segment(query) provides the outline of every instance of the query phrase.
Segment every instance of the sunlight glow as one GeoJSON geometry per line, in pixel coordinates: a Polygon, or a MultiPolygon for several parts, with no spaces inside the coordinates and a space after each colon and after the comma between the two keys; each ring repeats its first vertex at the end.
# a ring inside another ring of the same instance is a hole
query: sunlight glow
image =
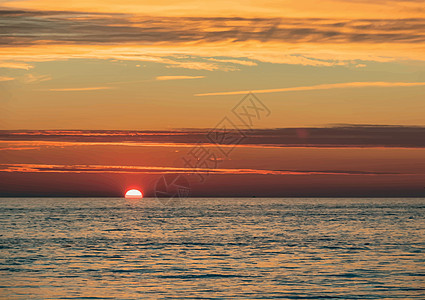
{"type": "Polygon", "coordinates": [[[143,196],[142,192],[136,189],[130,189],[132,190],[128,190],[125,195],[125,198],[143,198],[143,196]]]}

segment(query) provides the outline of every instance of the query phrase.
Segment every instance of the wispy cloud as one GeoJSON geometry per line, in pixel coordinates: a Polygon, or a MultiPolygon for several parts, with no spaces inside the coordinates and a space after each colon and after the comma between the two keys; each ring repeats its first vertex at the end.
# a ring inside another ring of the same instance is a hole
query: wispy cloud
{"type": "Polygon", "coordinates": [[[14,147],[6,147],[4,148],[0,147],[0,151],[14,151],[31,150],[38,150],[41,148],[39,147],[24,147],[16,146],[14,147]]]}
{"type": "Polygon", "coordinates": [[[37,83],[47,81],[52,79],[53,78],[49,75],[45,75],[31,74],[26,74],[23,79],[24,82],[27,83],[37,83]]]}
{"type": "Polygon", "coordinates": [[[70,88],[58,88],[46,89],[43,91],[65,92],[72,91],[89,91],[102,90],[115,89],[115,87],[109,87],[101,86],[99,87],[88,87],[70,88]]]}
{"type": "Polygon", "coordinates": [[[219,15],[224,17],[239,16],[246,16],[256,17],[260,15],[270,17],[279,17],[285,15],[323,17],[331,15],[344,18],[361,17],[365,18],[390,17],[396,15],[400,17],[410,17],[414,15],[423,15],[423,0],[377,0],[373,1],[361,0],[323,0],[319,3],[315,0],[288,1],[284,0],[253,0],[249,1],[237,0],[216,0],[213,5],[199,5],[199,0],[186,0],[182,3],[166,0],[149,1],[145,0],[108,0],[106,6],[103,0],[76,0],[69,2],[50,0],[16,0],[12,1],[2,1],[3,6],[18,9],[30,9],[47,11],[46,15],[53,10],[56,14],[58,10],[87,11],[94,12],[100,15],[107,13],[130,13],[149,15],[160,13],[165,16],[214,16],[219,15]]]}
{"type": "Polygon", "coordinates": [[[375,61],[386,61],[410,59],[425,60],[423,53],[425,18],[420,17],[410,18],[355,18],[347,19],[340,16],[316,18],[306,17],[281,18],[271,17],[190,17],[186,16],[174,17],[154,15],[145,16],[126,14],[59,11],[2,10],[0,14],[0,21],[6,25],[0,43],[5,45],[0,51],[3,60],[26,61],[41,61],[74,58],[109,58],[157,62],[165,64],[172,68],[182,68],[200,70],[237,70],[236,65],[255,66],[258,61],[275,63],[308,65],[320,67],[327,67],[341,65],[359,65],[352,60],[375,61]],[[178,55],[186,55],[186,59],[178,59],[178,55]]]}
{"type": "MultiPolygon", "coordinates": [[[[245,132],[246,137],[239,145],[219,143],[220,147],[280,148],[285,147],[309,147],[344,148],[368,147],[413,148],[425,148],[425,128],[410,126],[378,126],[368,125],[358,126],[342,125],[335,127],[313,128],[291,128],[257,129],[250,130],[245,132]]],[[[108,131],[72,130],[0,131],[0,145],[8,148],[15,147],[36,147],[41,146],[56,147],[102,145],[138,147],[162,146],[167,147],[194,147],[202,140],[205,147],[216,147],[217,144],[204,140],[210,129],[189,129],[187,130],[155,131],[108,131]]]]}
{"type": "Polygon", "coordinates": [[[258,64],[255,62],[246,60],[230,59],[222,59],[212,58],[208,58],[208,60],[213,61],[227,63],[237,64],[241,65],[250,66],[255,66],[258,64]]]}
{"type": "Polygon", "coordinates": [[[4,76],[0,76],[0,82],[3,81],[8,81],[15,80],[15,78],[11,77],[4,76]]]}
{"type": "MultiPolygon", "coordinates": [[[[40,164],[0,164],[0,172],[16,172],[25,173],[29,172],[34,173],[44,172],[65,173],[132,173],[179,174],[187,174],[194,173],[193,168],[178,167],[137,166],[83,165],[62,165],[40,164]]],[[[362,171],[340,170],[278,170],[256,169],[226,168],[217,168],[213,169],[207,168],[196,168],[196,174],[236,175],[244,175],[248,174],[257,175],[373,175],[412,175],[390,172],[374,172],[362,171]]]]}
{"type": "Polygon", "coordinates": [[[183,76],[157,76],[156,79],[157,80],[163,81],[168,80],[173,80],[190,79],[196,79],[205,78],[205,76],[187,76],[181,75],[183,76]]]}
{"type": "Polygon", "coordinates": [[[4,68],[19,69],[23,69],[28,70],[33,68],[33,66],[29,64],[21,62],[0,62],[0,68],[4,68]]]}
{"type": "Polygon", "coordinates": [[[216,63],[202,62],[194,61],[190,61],[190,57],[189,60],[183,61],[181,61],[169,59],[162,62],[168,64],[167,68],[182,68],[196,70],[203,70],[212,71],[217,70],[228,71],[232,71],[237,70],[237,68],[225,65],[221,65],[216,63]]]}
{"type": "Polygon", "coordinates": [[[325,90],[329,89],[350,88],[373,87],[406,87],[421,86],[425,86],[425,82],[348,82],[346,83],[324,84],[309,86],[289,87],[285,88],[269,89],[247,90],[241,91],[219,92],[205,93],[195,94],[195,96],[205,96],[228,95],[235,95],[246,94],[250,92],[259,94],[260,93],[290,92],[295,91],[325,90]]]}

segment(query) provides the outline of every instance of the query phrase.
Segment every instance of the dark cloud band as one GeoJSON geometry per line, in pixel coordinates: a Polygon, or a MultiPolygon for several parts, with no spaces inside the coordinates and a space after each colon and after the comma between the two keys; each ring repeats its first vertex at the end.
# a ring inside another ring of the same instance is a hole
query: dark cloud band
{"type": "MultiPolygon", "coordinates": [[[[365,125],[361,126],[341,125],[342,126],[319,128],[285,128],[267,129],[239,130],[229,134],[242,133],[245,137],[237,146],[280,147],[392,147],[421,148],[425,147],[425,127],[365,125]]],[[[190,129],[186,130],[166,131],[153,131],[85,130],[69,130],[57,131],[53,130],[29,131],[0,131],[0,141],[6,142],[19,142],[28,141],[32,142],[73,143],[77,142],[81,144],[88,143],[124,143],[128,144],[135,143],[141,144],[150,143],[179,146],[194,145],[201,141],[209,142],[206,138],[209,130],[205,129],[190,129]]]]}
{"type": "Polygon", "coordinates": [[[395,19],[357,19],[353,20],[310,18],[242,18],[238,17],[230,18],[208,17],[140,17],[122,14],[88,13],[65,11],[44,11],[0,10],[0,45],[64,44],[121,44],[125,43],[142,44],[203,42],[201,43],[254,41],[263,42],[302,43],[421,43],[425,41],[425,18],[395,19]]]}

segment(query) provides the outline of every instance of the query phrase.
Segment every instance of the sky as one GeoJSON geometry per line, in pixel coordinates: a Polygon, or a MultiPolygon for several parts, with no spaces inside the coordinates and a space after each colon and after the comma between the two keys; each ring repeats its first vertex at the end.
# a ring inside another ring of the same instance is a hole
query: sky
{"type": "Polygon", "coordinates": [[[208,183],[192,184],[194,194],[200,196],[235,196],[382,195],[423,195],[425,102],[425,9],[421,0],[345,0],[195,1],[76,0],[67,2],[48,0],[0,1],[0,159],[0,195],[119,195],[131,185],[154,193],[157,174],[190,174],[181,158],[199,142],[211,151],[221,147],[232,148],[232,155],[219,149],[223,155],[217,158],[221,164],[212,171],[196,168],[209,175],[208,183]],[[211,142],[211,133],[216,134],[226,126],[243,137],[243,141],[211,142]],[[52,188],[52,179],[61,181],[52,188]],[[127,173],[129,166],[137,169],[127,173]]]}

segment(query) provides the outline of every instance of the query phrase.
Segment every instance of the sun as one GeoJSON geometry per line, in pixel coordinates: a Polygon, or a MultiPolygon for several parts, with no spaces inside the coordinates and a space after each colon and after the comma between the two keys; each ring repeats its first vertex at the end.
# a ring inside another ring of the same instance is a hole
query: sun
{"type": "Polygon", "coordinates": [[[136,189],[132,189],[128,190],[125,194],[125,198],[143,198],[143,195],[141,191],[136,189]]]}

